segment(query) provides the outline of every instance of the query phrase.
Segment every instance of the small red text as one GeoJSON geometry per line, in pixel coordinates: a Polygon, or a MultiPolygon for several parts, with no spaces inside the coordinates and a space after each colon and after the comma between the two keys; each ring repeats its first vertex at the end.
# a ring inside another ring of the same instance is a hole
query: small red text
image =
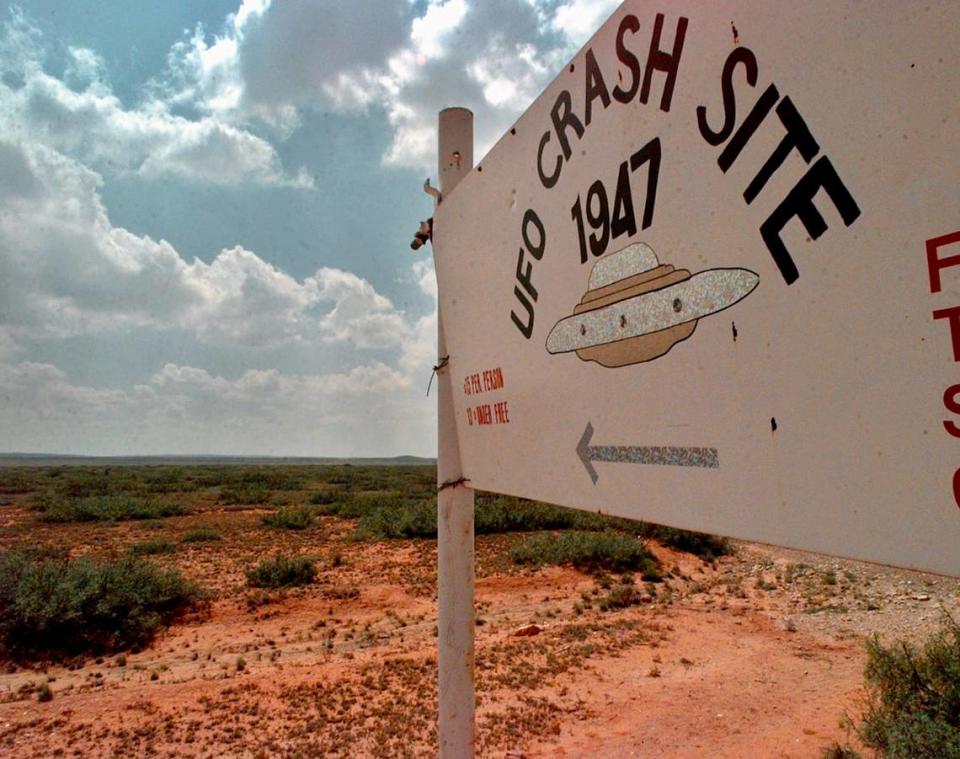
{"type": "Polygon", "coordinates": [[[492,404],[481,404],[467,408],[467,417],[468,425],[472,426],[476,425],[480,426],[508,424],[510,421],[507,401],[500,401],[492,404]]]}
{"type": "Polygon", "coordinates": [[[464,394],[469,395],[502,389],[504,385],[503,373],[501,368],[497,367],[468,375],[464,381],[464,394]]]}

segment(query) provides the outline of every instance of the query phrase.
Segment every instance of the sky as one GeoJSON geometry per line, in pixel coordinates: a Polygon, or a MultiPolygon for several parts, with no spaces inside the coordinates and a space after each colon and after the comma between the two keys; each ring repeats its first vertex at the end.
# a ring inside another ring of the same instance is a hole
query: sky
{"type": "Polygon", "coordinates": [[[436,455],[436,401],[424,395],[436,354],[436,283],[429,246],[412,253],[408,242],[433,207],[422,180],[436,176],[436,117],[444,106],[465,106],[474,111],[478,160],[616,7],[615,0],[201,0],[31,0],[0,2],[0,451],[98,455],[197,454],[320,456],[436,455]]]}

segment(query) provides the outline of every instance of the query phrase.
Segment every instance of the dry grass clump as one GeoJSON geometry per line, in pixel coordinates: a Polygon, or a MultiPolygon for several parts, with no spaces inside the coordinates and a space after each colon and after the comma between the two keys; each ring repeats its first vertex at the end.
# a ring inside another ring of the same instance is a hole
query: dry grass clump
{"type": "Polygon", "coordinates": [[[250,587],[263,588],[278,588],[311,584],[316,577],[317,571],[314,560],[308,557],[299,556],[289,557],[278,554],[273,558],[262,561],[257,565],[246,570],[247,583],[250,587]]]}
{"type": "Polygon", "coordinates": [[[198,527],[185,532],[181,539],[181,543],[191,543],[214,542],[222,540],[221,536],[217,531],[210,527],[198,527]]]}
{"type": "Polygon", "coordinates": [[[316,515],[314,510],[303,506],[293,506],[284,508],[262,517],[260,522],[264,526],[280,529],[303,530],[311,526],[314,522],[316,515]]]}
{"type": "Polygon", "coordinates": [[[153,539],[134,544],[129,549],[130,553],[136,555],[151,555],[170,554],[175,552],[176,546],[170,541],[163,539],[153,539]]]}

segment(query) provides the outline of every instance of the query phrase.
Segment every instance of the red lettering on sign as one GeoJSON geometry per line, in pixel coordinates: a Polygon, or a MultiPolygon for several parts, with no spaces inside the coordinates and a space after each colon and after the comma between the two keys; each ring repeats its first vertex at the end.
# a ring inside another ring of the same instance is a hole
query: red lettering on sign
{"type": "MultiPolygon", "coordinates": [[[[956,414],[960,414],[960,402],[957,401],[957,396],[960,395],[960,384],[955,384],[946,389],[944,393],[943,400],[945,407],[950,411],[956,414]]],[[[944,420],[943,424],[948,433],[955,437],[960,437],[960,428],[957,424],[950,420],[944,420]]]]}
{"type": "Polygon", "coordinates": [[[960,231],[930,239],[926,241],[926,252],[931,293],[937,293],[941,291],[941,282],[940,271],[944,268],[955,265],[960,264],[960,254],[949,256],[942,259],[938,257],[938,249],[947,245],[960,242],[960,231]]]}
{"type": "Polygon", "coordinates": [[[493,419],[490,404],[483,404],[475,407],[474,414],[478,424],[482,426],[492,424],[493,419]]]}
{"type": "MultiPolygon", "coordinates": [[[[466,409],[467,424],[471,427],[475,425],[482,426],[508,424],[510,420],[507,400],[501,400],[493,403],[474,405],[466,409]]],[[[465,395],[472,395],[500,390],[505,386],[503,371],[501,367],[494,367],[470,374],[465,376],[463,384],[465,395]]]]}
{"type": "Polygon", "coordinates": [[[464,394],[469,395],[502,389],[505,383],[502,368],[496,367],[467,375],[464,380],[464,394]]]}
{"type": "Polygon", "coordinates": [[[503,387],[503,380],[502,371],[499,367],[497,368],[488,370],[484,370],[482,374],[483,378],[483,387],[484,391],[500,389],[503,387]]]}
{"type": "MultiPolygon", "coordinates": [[[[940,293],[942,288],[941,271],[946,268],[960,264],[960,253],[940,258],[939,249],[948,245],[960,243],[960,231],[925,240],[926,256],[931,294],[940,293]]],[[[960,361],[960,305],[934,310],[932,314],[934,319],[946,319],[949,323],[954,361],[960,361]]],[[[943,405],[949,411],[960,416],[960,384],[955,384],[948,387],[943,394],[943,405]]],[[[943,420],[943,425],[948,434],[956,438],[960,438],[960,426],[952,420],[943,420]]],[[[956,504],[960,509],[960,469],[956,469],[953,478],[953,491],[956,504]]]]}
{"type": "Polygon", "coordinates": [[[936,319],[947,318],[950,328],[954,359],[956,361],[960,361],[960,306],[946,308],[933,311],[933,317],[936,319]]]}

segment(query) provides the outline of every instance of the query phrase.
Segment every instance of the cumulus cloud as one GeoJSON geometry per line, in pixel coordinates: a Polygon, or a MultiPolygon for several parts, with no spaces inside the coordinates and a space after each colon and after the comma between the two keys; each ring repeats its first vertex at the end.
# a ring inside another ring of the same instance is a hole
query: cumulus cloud
{"type": "Polygon", "coordinates": [[[326,267],[300,281],[241,247],[221,251],[209,264],[198,259],[186,262],[168,242],[136,235],[111,223],[97,191],[102,180],[96,172],[46,146],[19,141],[0,140],[0,327],[12,336],[64,336],[142,326],[187,328],[206,341],[223,341],[257,347],[301,341],[350,343],[358,348],[403,348],[414,330],[402,313],[367,281],[349,272],[326,267]]]}
{"type": "Polygon", "coordinates": [[[13,359],[18,354],[22,352],[23,348],[16,342],[11,334],[9,334],[5,328],[0,328],[0,362],[13,359]]]}
{"type": "Polygon", "coordinates": [[[51,439],[57,452],[109,455],[160,453],[220,453],[260,455],[326,455],[339,456],[417,454],[428,455],[433,450],[432,417],[423,413],[423,400],[410,393],[410,378],[380,363],[359,366],[347,372],[318,375],[283,374],[275,370],[251,370],[234,379],[213,375],[199,368],[166,364],[147,381],[128,390],[89,387],[72,382],[60,369],[48,364],[25,362],[0,365],[0,451],[51,450],[51,439]]]}
{"type": "Polygon", "coordinates": [[[375,81],[384,61],[407,42],[414,13],[408,0],[369,0],[363,3],[316,0],[309,2],[272,2],[268,0],[242,0],[239,9],[227,17],[223,30],[211,39],[202,25],[172,49],[169,59],[171,76],[163,84],[170,102],[189,103],[206,111],[243,120],[252,116],[279,127],[291,128],[297,124],[296,107],[314,104],[331,96],[345,108],[366,105],[380,94],[375,81]]]}
{"type": "MultiPolygon", "coordinates": [[[[435,356],[436,302],[430,314],[412,321],[365,280],[347,271],[326,267],[299,281],[242,247],[224,250],[210,262],[184,260],[171,245],[111,225],[98,193],[101,180],[96,172],[46,146],[0,139],[0,450],[37,450],[107,454],[182,452],[295,455],[358,455],[431,454],[435,444],[432,406],[420,390],[435,356]],[[296,343],[309,352],[330,343],[395,353],[395,366],[357,354],[352,369],[313,375],[252,368],[236,377],[216,376],[203,368],[167,363],[145,382],[128,388],[98,387],[75,382],[56,365],[23,360],[24,346],[38,338],[110,333],[132,327],[187,329],[198,340],[219,345],[232,343],[257,348],[296,343]]],[[[410,275],[424,293],[435,298],[436,288],[432,265],[420,261],[410,275]]]]}
{"type": "Polygon", "coordinates": [[[388,118],[393,128],[393,141],[384,158],[391,165],[432,168],[436,159],[436,113],[445,106],[459,105],[470,108],[475,114],[478,155],[482,155],[534,98],[562,61],[563,49],[552,48],[544,38],[547,33],[535,8],[521,0],[492,0],[467,6],[456,24],[440,28],[430,45],[412,38],[410,48],[388,61],[388,71],[380,78],[388,118]]]}
{"type": "Polygon", "coordinates": [[[351,342],[360,347],[384,347],[404,341],[408,336],[409,329],[401,314],[396,311],[389,299],[377,293],[369,283],[351,273],[331,268],[323,268],[305,282],[317,301],[336,304],[319,321],[327,339],[351,342]]]}
{"type": "Polygon", "coordinates": [[[615,0],[573,0],[558,4],[535,0],[430,0],[417,16],[416,6],[404,0],[379,0],[362,3],[340,3],[328,0],[306,3],[245,0],[213,40],[199,30],[171,51],[169,101],[195,103],[207,111],[238,122],[258,118],[288,131],[296,127],[298,108],[315,107],[354,111],[375,103],[385,110],[393,131],[393,142],[383,158],[387,164],[431,169],[435,162],[435,124],[437,111],[452,104],[471,108],[476,115],[478,147],[481,154],[505,131],[566,61],[616,6],[615,0]]]}
{"type": "Polygon", "coordinates": [[[394,135],[383,160],[390,165],[432,169],[435,162],[436,112],[449,105],[464,105],[475,112],[479,155],[487,150],[616,6],[616,0],[429,0],[423,7],[405,0],[281,2],[274,0],[243,0],[215,34],[200,25],[170,50],[167,70],[153,81],[151,98],[135,109],[125,109],[111,91],[95,53],[74,47],[63,81],[44,72],[36,31],[15,13],[0,44],[0,67],[24,79],[22,88],[0,85],[0,109],[52,146],[102,170],[130,170],[150,176],[169,174],[225,183],[248,182],[309,187],[313,180],[303,169],[287,173],[270,142],[252,131],[252,124],[270,125],[281,138],[296,130],[303,107],[357,112],[374,105],[385,111],[394,135]],[[194,120],[175,114],[181,110],[202,114],[194,120]]]}
{"type": "Polygon", "coordinates": [[[599,27],[614,11],[621,4],[621,0],[572,0],[557,6],[551,22],[552,27],[560,31],[575,45],[583,45],[599,27]]]}
{"type": "MultiPolygon", "coordinates": [[[[284,167],[257,119],[285,130],[296,128],[298,109],[323,104],[345,110],[360,109],[392,92],[385,102],[390,113],[403,113],[402,91],[425,64],[451,54],[469,6],[461,0],[430,4],[419,18],[406,0],[373,4],[272,3],[267,0],[245,0],[213,42],[200,29],[172,51],[170,68],[138,105],[124,104],[115,94],[95,51],[69,47],[65,67],[56,76],[45,68],[43,37],[16,11],[0,34],[0,115],[6,123],[0,141],[0,445],[0,450],[54,450],[102,454],[183,452],[326,455],[430,453],[435,449],[433,406],[421,394],[436,355],[436,281],[430,262],[417,262],[410,272],[410,283],[434,302],[430,314],[411,318],[364,279],[348,271],[323,266],[307,277],[295,278],[241,245],[221,251],[210,260],[186,259],[169,243],[113,225],[100,195],[103,179],[125,174],[218,183],[308,187],[312,181],[302,170],[292,174],[284,167]],[[177,362],[145,367],[148,379],[126,387],[98,386],[72,376],[68,360],[62,368],[34,359],[36,344],[88,335],[104,338],[135,329],[144,336],[168,331],[180,340],[245,348],[243,355],[264,356],[266,349],[313,353],[332,345],[347,358],[343,369],[316,375],[254,368],[229,377],[177,362]],[[361,33],[371,42],[365,46],[354,43],[361,33]]],[[[474,79],[499,98],[495,74],[477,68],[474,79]]],[[[405,140],[422,128],[413,119],[404,125],[405,140]]]]}
{"type": "Polygon", "coordinates": [[[412,268],[412,275],[419,289],[433,301],[433,308],[431,312],[417,319],[413,324],[407,338],[404,342],[399,365],[406,373],[415,375],[436,362],[438,317],[437,300],[437,284],[436,275],[432,260],[425,259],[415,263],[412,268]]]}
{"type": "Polygon", "coordinates": [[[63,80],[44,72],[42,44],[39,35],[17,11],[4,26],[0,51],[0,78],[0,112],[4,117],[7,130],[41,142],[103,171],[137,173],[146,177],[178,176],[193,180],[229,184],[248,182],[278,186],[310,187],[314,182],[303,168],[292,174],[285,171],[273,146],[263,138],[211,115],[194,120],[173,114],[162,100],[149,100],[137,108],[124,108],[104,78],[102,62],[93,51],[72,47],[63,80]]]}
{"type": "Polygon", "coordinates": [[[171,320],[200,303],[201,294],[182,285],[187,265],[169,244],[134,235],[110,224],[97,192],[101,181],[99,175],[60,153],[39,145],[0,140],[0,324],[22,334],[72,334],[99,329],[119,321],[133,325],[171,320]]]}

